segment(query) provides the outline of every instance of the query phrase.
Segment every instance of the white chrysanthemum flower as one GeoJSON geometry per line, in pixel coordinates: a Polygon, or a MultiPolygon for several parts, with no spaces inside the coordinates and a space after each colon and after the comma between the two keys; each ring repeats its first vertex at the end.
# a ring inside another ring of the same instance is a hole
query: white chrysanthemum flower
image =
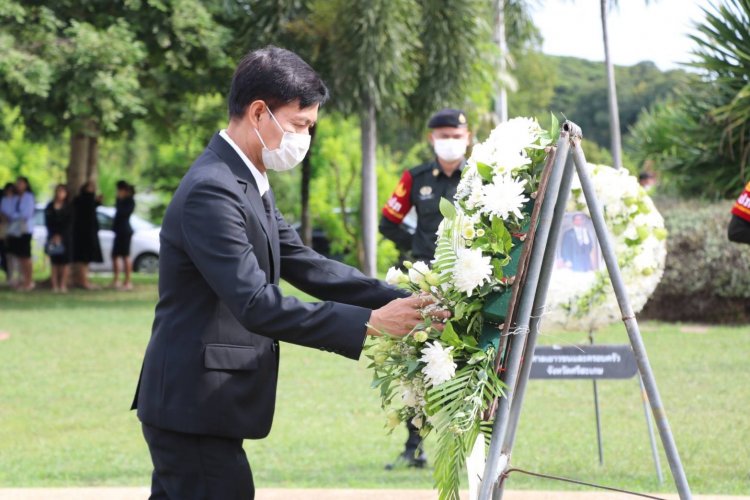
{"type": "Polygon", "coordinates": [[[525,179],[521,180],[515,180],[509,175],[499,175],[494,177],[493,182],[482,187],[481,204],[481,212],[498,217],[505,220],[512,214],[518,218],[522,218],[521,209],[524,203],[530,200],[524,194],[525,179]]]}
{"type": "Polygon", "coordinates": [[[482,163],[490,166],[494,165],[494,163],[497,151],[493,143],[489,140],[485,141],[485,142],[474,145],[472,149],[472,153],[467,163],[468,168],[476,169],[477,163],[482,163]]]}
{"type": "Polygon", "coordinates": [[[482,188],[483,186],[480,181],[477,188],[472,191],[465,203],[468,209],[474,209],[482,205],[482,193],[483,195],[482,188]]]}
{"type": "Polygon", "coordinates": [[[534,119],[519,117],[500,124],[492,131],[487,142],[491,143],[495,147],[496,151],[500,151],[508,149],[515,151],[521,150],[530,146],[537,141],[542,130],[538,123],[534,119]]]}
{"type": "Polygon", "coordinates": [[[444,348],[438,341],[426,344],[422,351],[422,355],[420,359],[426,365],[422,368],[422,372],[425,376],[427,384],[434,387],[453,378],[457,365],[453,361],[451,353],[453,347],[444,348]]]}
{"type": "Polygon", "coordinates": [[[509,174],[517,170],[521,167],[527,166],[531,164],[531,159],[528,157],[523,149],[515,149],[505,148],[507,149],[498,150],[494,163],[493,172],[500,175],[509,174]]]}
{"type": "Polygon", "coordinates": [[[458,250],[457,257],[453,270],[454,284],[456,289],[470,296],[476,288],[489,280],[493,271],[492,265],[490,264],[491,256],[484,256],[481,249],[471,249],[463,248],[458,250]]]}
{"type": "Polygon", "coordinates": [[[387,272],[385,279],[386,283],[393,285],[398,285],[408,280],[407,276],[400,270],[394,267],[390,267],[387,272]]]}
{"type": "Polygon", "coordinates": [[[476,171],[468,175],[464,175],[459,183],[455,197],[455,200],[459,201],[468,198],[465,203],[468,209],[473,209],[480,200],[481,191],[483,184],[481,176],[476,171]]]}
{"type": "Polygon", "coordinates": [[[426,277],[429,272],[429,267],[425,263],[421,261],[416,261],[413,265],[408,272],[408,277],[411,282],[415,284],[420,284],[424,282],[426,277]]]}

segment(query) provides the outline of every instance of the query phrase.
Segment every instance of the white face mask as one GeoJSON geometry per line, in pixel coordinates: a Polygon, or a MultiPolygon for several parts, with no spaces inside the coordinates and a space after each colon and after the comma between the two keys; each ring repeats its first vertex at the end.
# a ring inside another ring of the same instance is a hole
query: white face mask
{"type": "Polygon", "coordinates": [[[254,129],[263,145],[262,158],[265,168],[276,171],[284,171],[292,169],[302,161],[309,150],[311,138],[311,135],[289,132],[284,130],[276,119],[272,112],[268,108],[268,112],[278,127],[282,130],[283,134],[281,141],[278,148],[273,150],[268,149],[260,134],[258,129],[254,129]]]}
{"type": "Polygon", "coordinates": [[[434,139],[434,149],[437,156],[441,159],[449,162],[458,160],[464,157],[467,147],[467,142],[463,139],[434,139]]]}

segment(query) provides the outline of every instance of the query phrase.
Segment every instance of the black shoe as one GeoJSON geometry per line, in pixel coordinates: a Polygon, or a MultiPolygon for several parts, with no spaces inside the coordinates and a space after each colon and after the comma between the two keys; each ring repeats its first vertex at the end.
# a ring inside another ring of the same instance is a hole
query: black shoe
{"type": "Polygon", "coordinates": [[[385,466],[385,470],[392,470],[404,468],[424,468],[427,463],[427,458],[423,451],[416,451],[406,450],[397,456],[393,463],[388,464],[385,466]]]}

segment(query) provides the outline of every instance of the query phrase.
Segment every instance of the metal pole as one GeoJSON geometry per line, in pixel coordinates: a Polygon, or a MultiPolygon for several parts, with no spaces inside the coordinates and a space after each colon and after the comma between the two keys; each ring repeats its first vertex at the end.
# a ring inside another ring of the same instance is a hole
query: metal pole
{"type": "Polygon", "coordinates": [[[573,153],[579,178],[602,252],[627,331],[651,406],[675,483],[681,500],[688,500],[692,498],[691,492],[656,384],[646,351],[632,307],[629,301],[624,283],[604,219],[602,210],[596,197],[594,187],[588,173],[585,157],[581,148],[579,138],[573,138],[573,153]]]}
{"type": "Polygon", "coordinates": [[[497,123],[502,123],[508,121],[508,104],[506,84],[508,77],[507,63],[508,53],[505,22],[505,0],[495,0],[495,20],[494,41],[498,48],[499,56],[499,61],[498,68],[499,76],[496,91],[494,110],[497,123]]]}
{"type": "Polygon", "coordinates": [[[646,393],[642,378],[641,378],[639,374],[638,378],[641,394],[643,406],[649,437],[652,454],[659,484],[663,484],[664,481],[661,466],[660,459],[656,445],[656,438],[655,438],[651,416],[648,410],[648,397],[646,393]]]}
{"type": "MultiPolygon", "coordinates": [[[[595,407],[596,428],[597,432],[597,440],[598,448],[599,464],[603,466],[603,453],[602,438],[601,427],[600,410],[598,396],[598,392],[597,381],[595,378],[592,380],[593,384],[593,391],[595,407]]],[[[590,330],[589,335],[590,344],[594,344],[593,334],[590,330]]]]}
{"type": "MultiPolygon", "coordinates": [[[[514,445],[517,428],[533,361],[533,355],[537,341],[541,319],[544,312],[547,294],[555,261],[556,247],[560,234],[575,167],[572,156],[568,155],[561,182],[550,230],[539,282],[537,288],[523,360],[511,407],[508,427],[501,451],[503,455],[510,456],[514,445]]],[[[501,481],[494,493],[493,499],[502,499],[505,482],[501,481]]],[[[568,128],[572,130],[571,134],[580,133],[580,129],[571,124],[568,128]]]]}
{"type": "Polygon", "coordinates": [[[495,417],[488,456],[479,493],[479,500],[489,500],[498,478],[507,466],[509,457],[500,453],[509,422],[510,406],[512,401],[524,350],[523,346],[528,330],[531,311],[536,293],[552,220],[553,213],[557,199],[564,167],[570,147],[568,121],[562,127],[554,160],[540,214],[527,270],[526,281],[519,299],[519,306],[512,345],[503,381],[506,385],[505,396],[500,399],[495,417]]]}

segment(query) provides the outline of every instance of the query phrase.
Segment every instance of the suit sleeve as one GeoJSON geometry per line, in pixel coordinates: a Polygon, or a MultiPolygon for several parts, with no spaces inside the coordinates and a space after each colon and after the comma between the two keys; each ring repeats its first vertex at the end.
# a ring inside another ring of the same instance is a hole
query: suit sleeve
{"type": "MultiPolygon", "coordinates": [[[[251,332],[278,340],[309,347],[322,348],[353,359],[359,359],[371,310],[363,307],[333,302],[305,303],[293,297],[283,296],[278,286],[267,283],[265,273],[260,267],[246,232],[246,215],[242,198],[237,189],[222,183],[220,179],[203,179],[195,184],[187,195],[183,207],[181,231],[185,251],[208,284],[241,324],[251,332]]],[[[266,244],[265,235],[260,234],[252,240],[266,244]]]]}
{"type": "Polygon", "coordinates": [[[409,296],[406,292],[391,287],[376,279],[367,277],[355,268],[322,256],[303,244],[298,234],[284,219],[277,209],[275,214],[279,230],[281,253],[281,277],[301,290],[317,298],[376,309],[395,299],[409,296]]]}

